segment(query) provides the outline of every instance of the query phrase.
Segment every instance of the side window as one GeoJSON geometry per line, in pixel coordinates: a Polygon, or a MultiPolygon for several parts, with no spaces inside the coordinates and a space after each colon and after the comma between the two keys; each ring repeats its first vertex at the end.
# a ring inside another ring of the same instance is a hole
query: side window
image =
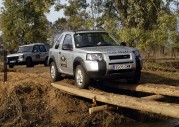
{"type": "Polygon", "coordinates": [[[36,44],[33,48],[33,52],[39,52],[39,46],[37,45],[36,44]]]}
{"type": "Polygon", "coordinates": [[[46,52],[45,46],[44,45],[41,45],[39,46],[40,52],[46,52]]]}
{"type": "Polygon", "coordinates": [[[56,49],[58,49],[63,36],[62,34],[56,41],[55,48],[56,49]]]}
{"type": "Polygon", "coordinates": [[[64,41],[63,42],[62,49],[65,50],[71,50],[73,46],[72,45],[72,39],[71,35],[67,34],[65,37],[64,41]]]}

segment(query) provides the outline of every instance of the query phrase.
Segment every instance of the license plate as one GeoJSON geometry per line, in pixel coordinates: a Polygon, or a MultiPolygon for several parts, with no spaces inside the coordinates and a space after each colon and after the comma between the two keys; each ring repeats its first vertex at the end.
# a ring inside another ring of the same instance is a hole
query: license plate
{"type": "Polygon", "coordinates": [[[15,63],[17,61],[10,61],[10,63],[15,63]]]}
{"type": "Polygon", "coordinates": [[[115,65],[112,65],[113,70],[118,70],[127,69],[131,69],[131,65],[129,64],[119,64],[115,65]]]}

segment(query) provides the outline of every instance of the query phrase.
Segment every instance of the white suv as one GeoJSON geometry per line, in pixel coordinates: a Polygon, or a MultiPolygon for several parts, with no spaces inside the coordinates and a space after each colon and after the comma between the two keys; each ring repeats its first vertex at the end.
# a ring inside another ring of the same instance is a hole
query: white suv
{"type": "Polygon", "coordinates": [[[13,68],[15,64],[16,65],[26,65],[28,67],[32,67],[36,64],[45,64],[43,65],[47,66],[48,54],[49,48],[50,48],[49,44],[39,43],[36,43],[32,44],[19,46],[17,53],[7,55],[7,63],[9,66],[9,68],[13,68]]]}
{"type": "Polygon", "coordinates": [[[106,78],[125,78],[130,83],[138,83],[140,79],[141,72],[142,66],[142,62],[141,57],[139,53],[135,48],[131,48],[124,46],[120,46],[118,42],[108,33],[104,31],[66,31],[59,34],[55,37],[53,46],[49,51],[49,57],[48,62],[50,66],[51,77],[53,81],[57,81],[62,74],[70,75],[75,77],[76,85],[80,88],[87,88],[89,85],[91,79],[100,80],[106,78]]]}

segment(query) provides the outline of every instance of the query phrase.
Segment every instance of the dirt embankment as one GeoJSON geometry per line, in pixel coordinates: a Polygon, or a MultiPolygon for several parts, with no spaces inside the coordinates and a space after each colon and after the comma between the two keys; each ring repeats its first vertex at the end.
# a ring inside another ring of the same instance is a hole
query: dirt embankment
{"type": "MultiPolygon", "coordinates": [[[[23,67],[16,67],[8,73],[8,81],[3,85],[3,73],[0,73],[0,126],[60,126],[95,126],[100,125],[104,126],[117,125],[121,124],[123,122],[130,121],[134,121],[133,119],[127,118],[119,113],[111,111],[109,113],[108,111],[89,115],[88,109],[91,105],[91,100],[86,100],[82,98],[78,98],[64,93],[50,86],[51,82],[49,72],[49,67],[37,66],[33,68],[28,68],[21,66],[23,67]]],[[[65,82],[69,82],[73,84],[74,81],[71,79],[66,79],[65,82]]]]}
{"type": "MultiPolygon", "coordinates": [[[[85,99],[69,95],[62,92],[54,88],[50,85],[51,83],[49,71],[49,67],[37,66],[33,68],[27,68],[24,66],[20,66],[8,71],[8,80],[4,85],[3,80],[3,74],[4,73],[0,72],[0,126],[76,126],[80,127],[89,126],[117,126],[122,123],[131,121],[140,120],[142,119],[143,121],[148,120],[148,118],[138,114],[140,112],[134,111],[130,111],[123,109],[112,111],[106,111],[90,115],[88,112],[88,108],[91,107],[92,101],[85,99]]],[[[141,84],[145,84],[150,83],[156,84],[179,85],[179,71],[167,71],[167,72],[159,70],[155,71],[151,71],[151,69],[145,68],[142,73],[141,84]]],[[[73,85],[75,80],[68,78],[62,81],[67,82],[73,85]]]]}

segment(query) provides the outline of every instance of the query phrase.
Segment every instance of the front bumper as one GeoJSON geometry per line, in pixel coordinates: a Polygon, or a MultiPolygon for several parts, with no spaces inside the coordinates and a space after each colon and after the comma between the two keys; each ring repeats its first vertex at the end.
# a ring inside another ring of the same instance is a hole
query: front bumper
{"type": "Polygon", "coordinates": [[[85,61],[86,70],[88,75],[91,79],[96,79],[113,78],[125,78],[132,77],[134,76],[137,69],[142,69],[142,60],[140,58],[136,57],[134,60],[134,61],[119,63],[116,64],[117,65],[119,65],[119,67],[123,67],[123,66],[123,64],[125,68],[125,64],[126,66],[130,66],[130,68],[126,68],[124,69],[120,68],[118,69],[114,69],[113,67],[115,64],[116,63],[109,64],[111,63],[107,63],[104,61],[85,61]],[[122,66],[120,66],[121,64],[122,66]]]}
{"type": "Polygon", "coordinates": [[[26,62],[22,59],[19,60],[17,56],[16,58],[7,58],[7,64],[10,65],[24,65],[25,63],[26,62]]]}

